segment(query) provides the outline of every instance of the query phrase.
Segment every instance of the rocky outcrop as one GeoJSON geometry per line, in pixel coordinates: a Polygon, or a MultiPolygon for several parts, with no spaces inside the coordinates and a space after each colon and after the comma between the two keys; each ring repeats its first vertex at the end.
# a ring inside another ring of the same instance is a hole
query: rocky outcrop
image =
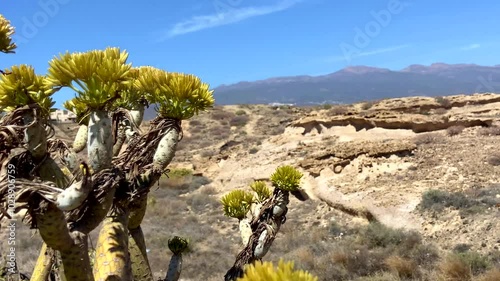
{"type": "Polygon", "coordinates": [[[340,173],[343,167],[347,166],[350,162],[361,155],[365,155],[372,158],[385,157],[389,157],[393,155],[402,156],[406,156],[411,155],[416,148],[415,144],[409,141],[393,140],[387,140],[383,141],[360,141],[342,142],[332,146],[321,145],[307,146],[306,145],[298,147],[295,151],[289,154],[296,156],[299,155],[305,155],[305,159],[297,163],[300,167],[310,172],[314,176],[319,175],[321,170],[326,167],[330,167],[335,173],[340,173]]]}
{"type": "Polygon", "coordinates": [[[370,109],[377,110],[389,110],[401,112],[424,112],[440,108],[449,109],[454,107],[475,106],[500,102],[500,94],[490,93],[482,93],[484,94],[464,95],[457,95],[442,97],[411,97],[387,99],[374,103],[370,109]]]}
{"type": "Polygon", "coordinates": [[[375,103],[368,108],[361,106],[350,107],[344,114],[329,116],[327,112],[313,116],[306,116],[290,123],[288,127],[304,127],[303,135],[315,130],[319,133],[326,129],[337,126],[353,126],[357,130],[377,128],[392,129],[406,129],[418,133],[443,130],[453,126],[471,127],[482,126],[491,126],[500,114],[500,94],[478,94],[474,95],[449,96],[441,98],[417,97],[383,100],[375,103]]]}
{"type": "Polygon", "coordinates": [[[493,118],[483,117],[476,118],[472,117],[461,119],[452,120],[444,116],[430,116],[418,114],[399,114],[395,112],[382,111],[380,112],[375,112],[369,115],[361,116],[336,116],[329,118],[306,117],[290,124],[291,127],[300,127],[304,128],[303,134],[307,134],[315,130],[319,133],[326,129],[336,126],[351,126],[355,127],[357,131],[364,129],[382,128],[387,129],[406,129],[411,130],[416,133],[427,132],[446,129],[453,126],[473,127],[480,126],[484,127],[489,126],[494,122],[493,118]]]}

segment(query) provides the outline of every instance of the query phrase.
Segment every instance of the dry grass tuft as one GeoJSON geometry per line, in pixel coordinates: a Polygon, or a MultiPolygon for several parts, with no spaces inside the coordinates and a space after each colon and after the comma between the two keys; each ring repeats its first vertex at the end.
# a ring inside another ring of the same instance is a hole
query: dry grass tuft
{"type": "Polygon", "coordinates": [[[476,280],[478,281],[499,281],[500,279],[500,268],[493,268],[482,275],[476,280]]]}
{"type": "Polygon", "coordinates": [[[498,126],[491,126],[489,127],[484,127],[480,128],[477,132],[479,136],[496,136],[500,135],[500,127],[498,126]]]}
{"type": "Polygon", "coordinates": [[[419,274],[417,265],[414,261],[407,259],[401,257],[396,255],[392,255],[387,258],[386,257],[385,263],[391,272],[392,272],[400,278],[415,278],[419,274]]]}
{"type": "Polygon", "coordinates": [[[443,141],[443,137],[441,134],[437,133],[423,133],[425,134],[420,134],[416,136],[415,135],[414,142],[416,145],[429,144],[439,143],[443,141]]]}
{"type": "Polygon", "coordinates": [[[442,274],[445,280],[450,281],[467,281],[472,280],[472,271],[470,266],[462,259],[456,255],[451,255],[440,263],[439,267],[442,274]]]}
{"type": "Polygon", "coordinates": [[[458,125],[456,126],[452,126],[447,128],[446,132],[448,136],[455,136],[461,134],[465,128],[464,126],[458,125]]]}
{"type": "Polygon", "coordinates": [[[333,116],[344,115],[349,112],[349,110],[347,106],[341,105],[335,105],[330,108],[327,113],[328,116],[333,116]]]}

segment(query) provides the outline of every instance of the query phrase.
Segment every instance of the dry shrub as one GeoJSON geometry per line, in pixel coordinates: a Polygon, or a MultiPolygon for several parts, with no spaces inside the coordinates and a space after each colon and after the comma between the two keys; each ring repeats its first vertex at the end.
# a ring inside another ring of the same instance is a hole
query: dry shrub
{"type": "Polygon", "coordinates": [[[492,269],[491,269],[484,274],[480,276],[477,280],[478,281],[499,281],[500,279],[500,268],[494,268],[492,269]]]}
{"type": "Polygon", "coordinates": [[[246,111],[239,109],[241,110],[238,110],[234,113],[239,116],[241,115],[245,115],[246,113],[246,111]]]}
{"type": "Polygon", "coordinates": [[[448,127],[446,131],[448,136],[453,136],[461,134],[465,128],[464,126],[458,125],[456,126],[454,126],[448,127]]]}
{"type": "Polygon", "coordinates": [[[201,121],[193,119],[194,120],[191,120],[189,121],[189,125],[193,127],[202,126],[202,125],[201,121]]]}
{"type": "Polygon", "coordinates": [[[440,263],[439,267],[442,274],[445,280],[454,281],[468,281],[472,279],[472,274],[471,267],[461,258],[457,255],[450,256],[440,263]]]}
{"type": "Polygon", "coordinates": [[[483,136],[496,136],[500,135],[500,127],[498,126],[492,126],[488,127],[483,127],[481,128],[477,131],[478,135],[483,136]]]}
{"type": "Polygon", "coordinates": [[[315,266],[315,256],[310,247],[308,246],[302,246],[294,251],[292,254],[297,258],[297,260],[301,261],[302,266],[304,266],[308,268],[314,268],[315,266]]]}
{"type": "Polygon", "coordinates": [[[361,107],[363,110],[367,110],[371,108],[377,103],[379,102],[377,101],[366,101],[368,102],[364,102],[361,107]]]}
{"type": "Polygon", "coordinates": [[[246,115],[239,115],[232,118],[229,123],[232,126],[241,127],[245,126],[248,122],[249,121],[249,117],[246,115]]]}
{"type": "Polygon", "coordinates": [[[444,97],[436,97],[435,99],[438,104],[440,104],[441,107],[446,108],[451,108],[452,106],[452,104],[450,100],[444,97]]]}
{"type": "Polygon", "coordinates": [[[186,199],[187,203],[195,213],[201,213],[205,212],[209,210],[219,209],[221,205],[221,203],[213,197],[209,195],[205,194],[196,193],[189,195],[186,199]]]}
{"type": "Polygon", "coordinates": [[[202,185],[199,190],[201,194],[208,195],[214,195],[218,193],[217,189],[211,185],[202,185]]]}
{"type": "Polygon", "coordinates": [[[328,110],[327,115],[330,116],[344,115],[348,112],[348,108],[345,106],[341,105],[337,105],[332,107],[328,110]]]}
{"type": "Polygon", "coordinates": [[[227,112],[222,110],[214,110],[211,115],[212,120],[215,120],[220,121],[229,120],[235,116],[235,114],[231,112],[227,112]]]}
{"type": "Polygon", "coordinates": [[[414,137],[414,142],[416,145],[429,144],[438,143],[442,142],[443,138],[441,134],[437,133],[423,133],[425,134],[420,134],[414,137]]]}
{"type": "Polygon", "coordinates": [[[464,253],[452,254],[440,264],[440,268],[443,275],[449,280],[472,280],[471,278],[486,272],[489,267],[491,266],[490,261],[487,257],[480,254],[476,252],[471,252],[469,251],[464,253]]]}
{"type": "Polygon", "coordinates": [[[402,280],[398,277],[390,273],[385,272],[381,272],[370,276],[358,278],[353,281],[400,281],[402,280]]]}
{"type": "Polygon", "coordinates": [[[385,261],[385,263],[391,272],[392,272],[401,278],[413,278],[417,276],[418,274],[418,267],[416,263],[414,261],[406,259],[396,255],[390,255],[385,261]]]}

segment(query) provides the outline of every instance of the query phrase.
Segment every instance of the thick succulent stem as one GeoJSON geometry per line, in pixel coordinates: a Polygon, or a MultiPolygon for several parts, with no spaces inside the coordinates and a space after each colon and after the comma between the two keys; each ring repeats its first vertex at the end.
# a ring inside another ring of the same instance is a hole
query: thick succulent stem
{"type": "Polygon", "coordinates": [[[88,209],[84,211],[86,212],[77,221],[72,224],[73,229],[79,231],[83,233],[89,233],[95,229],[101,223],[108,213],[112,205],[114,196],[115,194],[116,188],[113,188],[107,191],[103,199],[100,201],[93,197],[89,199],[88,209]]]}
{"type": "Polygon", "coordinates": [[[64,157],[62,160],[64,166],[70,171],[75,171],[75,170],[78,166],[78,157],[74,151],[69,151],[64,157]]]}
{"type": "Polygon", "coordinates": [[[55,254],[53,250],[47,247],[47,244],[43,243],[41,250],[34,269],[30,280],[33,281],[45,281],[47,280],[51,270],[54,262],[55,254]]]}
{"type": "Polygon", "coordinates": [[[93,280],[91,275],[88,274],[91,270],[86,247],[85,235],[76,232],[70,233],[67,227],[64,213],[53,204],[43,200],[39,205],[38,210],[35,210],[34,218],[38,227],[41,237],[48,247],[61,252],[66,276],[68,280],[84,281],[93,280]]]}
{"type": "Polygon", "coordinates": [[[141,127],[140,126],[143,120],[145,109],[145,107],[143,106],[139,106],[139,108],[131,110],[130,109],[130,114],[133,120],[133,121],[137,127],[141,127]]]}
{"type": "Polygon", "coordinates": [[[164,135],[160,141],[154,155],[153,160],[153,171],[163,171],[170,163],[175,156],[176,148],[179,138],[179,130],[175,127],[171,127],[164,135]]]}
{"type": "Polygon", "coordinates": [[[110,168],[113,154],[112,125],[111,120],[107,111],[92,111],[90,114],[88,132],[88,139],[87,144],[89,166],[94,170],[92,171],[97,172],[103,169],[110,168]]]}
{"type": "Polygon", "coordinates": [[[132,281],[132,272],[130,264],[130,258],[128,248],[128,233],[127,229],[128,219],[128,213],[124,210],[120,208],[116,208],[110,212],[112,213],[103,221],[103,226],[99,234],[95,256],[94,277],[96,281],[114,280],[127,281],[132,281]]]}
{"type": "Polygon", "coordinates": [[[65,173],[61,170],[56,161],[53,158],[49,157],[38,167],[38,173],[41,179],[45,181],[50,181],[55,183],[57,187],[61,188],[65,188],[69,183],[69,179],[65,173]]]}
{"type": "Polygon", "coordinates": [[[90,262],[90,258],[88,252],[87,235],[80,233],[76,232],[72,232],[72,236],[76,243],[72,248],[66,249],[60,251],[61,256],[64,270],[64,275],[67,280],[83,281],[90,280],[94,280],[91,271],[90,262]]]}
{"type": "Polygon", "coordinates": [[[149,281],[153,281],[153,276],[147,256],[146,246],[144,237],[141,226],[134,229],[129,229],[129,250],[131,259],[132,271],[133,276],[134,280],[149,281]]]}
{"type": "MultiPolygon", "coordinates": [[[[144,194],[144,195],[137,199],[129,203],[129,209],[130,212],[128,224],[129,229],[134,229],[140,227],[141,224],[145,215],[147,208],[147,194],[144,194]]],[[[143,188],[148,188],[149,186],[145,187],[143,188]]]]}
{"type": "Polygon", "coordinates": [[[239,229],[242,240],[242,244],[245,245],[247,245],[249,239],[252,234],[252,230],[250,224],[250,219],[246,218],[245,218],[239,221],[239,229]]]}
{"type": "Polygon", "coordinates": [[[182,253],[177,253],[179,254],[173,254],[170,261],[165,281],[177,281],[180,277],[182,269],[182,261],[183,263],[182,253]]]}
{"type": "Polygon", "coordinates": [[[44,158],[47,152],[47,137],[44,125],[42,122],[34,122],[36,118],[33,111],[23,114],[23,121],[26,126],[27,125],[32,123],[33,124],[25,129],[25,138],[24,142],[26,143],[28,149],[32,155],[35,160],[40,160],[44,158]]]}
{"type": "Polygon", "coordinates": [[[127,142],[128,142],[135,136],[139,133],[135,131],[134,128],[140,128],[140,126],[143,120],[144,112],[144,106],[139,106],[141,107],[131,110],[128,112],[131,120],[127,120],[125,123],[125,134],[127,142]],[[130,124],[131,121],[134,124],[130,124]]]}
{"type": "Polygon", "coordinates": [[[252,233],[244,249],[239,253],[233,266],[225,275],[225,281],[233,281],[243,276],[243,269],[245,265],[261,259],[266,255],[278,233],[282,224],[285,222],[288,209],[287,206],[289,202],[289,192],[275,187],[272,197],[263,202],[262,207],[258,216],[253,218],[251,224],[252,233]]]}
{"type": "MultiPolygon", "coordinates": [[[[57,195],[56,202],[56,206],[64,211],[70,211],[75,209],[82,205],[87,198],[93,186],[91,182],[90,176],[84,174],[83,177],[80,181],[74,183],[65,189],[57,195]]],[[[84,172],[88,173],[88,169],[84,172]]]]}
{"type": "Polygon", "coordinates": [[[74,140],[73,145],[72,147],[74,152],[77,153],[81,152],[86,146],[87,145],[88,133],[88,126],[86,125],[80,125],[74,140]]]}

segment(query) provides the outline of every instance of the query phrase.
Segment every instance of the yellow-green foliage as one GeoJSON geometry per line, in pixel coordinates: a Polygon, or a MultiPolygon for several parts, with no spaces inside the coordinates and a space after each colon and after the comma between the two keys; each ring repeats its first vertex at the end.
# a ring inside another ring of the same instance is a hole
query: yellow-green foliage
{"type": "Polygon", "coordinates": [[[231,217],[236,218],[240,220],[244,218],[249,210],[251,205],[253,202],[253,194],[249,192],[242,190],[234,190],[222,197],[221,202],[223,205],[223,209],[224,215],[231,217]]]}
{"type": "Polygon", "coordinates": [[[77,122],[80,124],[84,124],[86,125],[88,124],[89,118],[88,119],[89,114],[87,106],[79,100],[75,98],[73,98],[73,99],[65,101],[63,105],[66,109],[72,112],[76,115],[77,122]]]}
{"type": "Polygon", "coordinates": [[[11,53],[15,52],[13,50],[17,48],[16,44],[12,42],[12,38],[11,37],[14,33],[14,28],[10,25],[10,21],[7,20],[4,16],[0,14],[0,52],[7,53],[11,53]]]}
{"type": "Polygon", "coordinates": [[[36,103],[48,114],[54,104],[51,96],[55,91],[47,85],[46,80],[44,76],[36,75],[33,67],[23,64],[18,66],[14,66],[10,69],[6,71],[11,74],[0,76],[0,110],[10,111],[29,104],[36,103]]]}
{"type": "Polygon", "coordinates": [[[250,186],[250,187],[257,195],[257,201],[260,202],[261,202],[267,199],[271,196],[272,192],[271,191],[268,187],[265,182],[261,181],[254,181],[250,186]]]}
{"type": "Polygon", "coordinates": [[[271,175],[270,179],[274,186],[282,190],[287,191],[294,191],[299,189],[300,181],[303,175],[295,168],[291,166],[282,166],[277,168],[275,172],[271,175]]]}
{"type": "Polygon", "coordinates": [[[214,105],[213,91],[209,89],[209,85],[202,82],[197,76],[180,73],[170,73],[147,66],[144,72],[135,83],[136,87],[142,91],[147,93],[148,101],[159,105],[158,112],[162,117],[174,118],[179,120],[188,119],[202,111],[214,105]]]}
{"type": "Polygon", "coordinates": [[[304,281],[317,281],[318,278],[305,271],[301,270],[294,270],[294,262],[285,262],[281,260],[276,268],[271,262],[264,262],[258,261],[253,264],[246,267],[244,276],[242,278],[238,278],[237,281],[304,281]]]}
{"type": "MultiPolygon", "coordinates": [[[[117,97],[117,95],[128,86],[130,82],[129,71],[131,68],[131,64],[127,64],[128,54],[125,50],[121,52],[119,48],[107,48],[104,50],[95,50],[82,53],[65,53],[53,59],[49,62],[48,74],[50,85],[54,87],[68,87],[74,90],[77,94],[77,100],[82,103],[86,104],[89,109],[96,110],[104,109],[113,105],[109,101],[117,97]]],[[[107,108],[109,111],[113,108],[107,108]]]]}
{"type": "Polygon", "coordinates": [[[130,110],[139,108],[141,106],[141,102],[145,101],[147,93],[141,88],[137,86],[136,82],[144,71],[146,69],[143,67],[134,67],[130,69],[129,74],[130,83],[120,92],[120,99],[115,100],[115,106],[118,107],[125,108],[130,110]]]}
{"type": "Polygon", "coordinates": [[[184,252],[187,250],[188,250],[189,245],[189,241],[186,239],[178,236],[174,236],[173,238],[168,240],[168,246],[171,252],[175,254],[177,254],[176,255],[184,252]]]}
{"type": "Polygon", "coordinates": [[[160,93],[153,102],[160,104],[159,111],[159,115],[180,119],[188,119],[209,107],[214,105],[213,91],[209,90],[209,85],[201,82],[199,78],[193,75],[180,73],[168,73],[167,84],[160,84],[160,93]]]}

